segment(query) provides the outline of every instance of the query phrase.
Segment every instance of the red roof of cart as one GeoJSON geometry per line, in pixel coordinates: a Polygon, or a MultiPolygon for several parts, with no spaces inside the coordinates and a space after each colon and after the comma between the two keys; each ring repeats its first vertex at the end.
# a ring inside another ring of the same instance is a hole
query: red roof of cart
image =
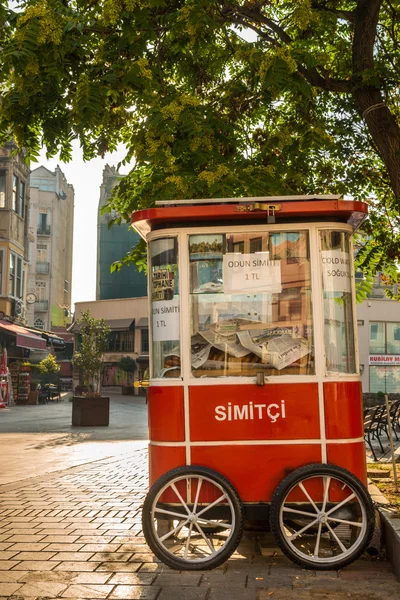
{"type": "Polygon", "coordinates": [[[350,224],[355,231],[367,216],[368,206],[365,202],[346,200],[337,195],[296,195],[292,196],[282,196],[206,199],[170,200],[157,202],[154,208],[139,210],[132,214],[132,224],[141,236],[146,239],[147,234],[155,229],[168,228],[174,225],[183,226],[195,226],[208,225],[212,222],[220,224],[225,222],[243,224],[244,222],[258,224],[267,222],[267,217],[273,215],[277,223],[313,220],[325,221],[330,219],[350,224]]]}

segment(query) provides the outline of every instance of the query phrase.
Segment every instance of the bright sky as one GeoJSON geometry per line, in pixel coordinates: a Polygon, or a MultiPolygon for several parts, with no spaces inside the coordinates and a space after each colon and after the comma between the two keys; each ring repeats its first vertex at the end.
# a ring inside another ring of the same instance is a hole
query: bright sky
{"type": "MultiPolygon", "coordinates": [[[[38,163],[31,163],[31,170],[43,165],[52,171],[59,165],[66,177],[68,182],[73,185],[75,192],[73,259],[72,290],[72,308],[75,302],[95,300],[96,284],[97,225],[97,215],[103,168],[107,164],[115,167],[124,157],[125,153],[122,146],[114,153],[105,155],[105,159],[97,158],[87,162],[83,161],[78,142],[74,142],[73,161],[64,164],[57,158],[47,160],[43,151],[38,163]]],[[[125,166],[119,171],[125,173],[129,172],[129,167],[125,166]]]]}

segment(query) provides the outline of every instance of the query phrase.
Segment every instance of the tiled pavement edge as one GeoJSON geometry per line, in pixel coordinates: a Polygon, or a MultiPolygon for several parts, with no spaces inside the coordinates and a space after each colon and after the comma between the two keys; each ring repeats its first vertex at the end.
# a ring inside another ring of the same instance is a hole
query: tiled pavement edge
{"type": "Polygon", "coordinates": [[[277,550],[268,534],[247,534],[233,557],[217,570],[196,573],[173,571],[158,562],[150,552],[142,535],[140,510],[147,486],[147,453],[141,449],[129,455],[105,460],[0,487],[0,599],[24,600],[51,600],[57,598],[91,600],[114,599],[175,600],[262,600],[266,599],[327,600],[356,599],[382,600],[400,598],[400,584],[396,581],[388,561],[363,558],[340,572],[316,572],[302,570],[291,563],[277,550]]]}

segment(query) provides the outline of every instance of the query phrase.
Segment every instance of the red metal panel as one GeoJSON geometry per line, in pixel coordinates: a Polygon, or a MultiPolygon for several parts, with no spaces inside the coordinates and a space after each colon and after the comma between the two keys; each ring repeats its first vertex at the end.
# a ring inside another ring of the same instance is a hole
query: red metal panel
{"type": "Polygon", "coordinates": [[[252,384],[246,385],[193,386],[189,388],[190,400],[190,433],[191,441],[208,441],[296,439],[320,439],[320,431],[318,393],[318,385],[314,383],[295,384],[267,384],[261,387],[252,384]]]}
{"type": "Polygon", "coordinates": [[[226,477],[235,487],[243,502],[266,502],[271,501],[274,491],[283,478],[293,470],[306,464],[321,462],[321,445],[308,445],[280,445],[258,446],[243,445],[215,446],[206,446],[192,447],[192,464],[206,466],[217,471],[226,477]]]}
{"type": "Polygon", "coordinates": [[[324,399],[325,407],[326,435],[327,439],[341,439],[363,437],[363,416],[362,397],[361,382],[355,381],[353,382],[330,382],[324,383],[324,399]]]}
{"type": "Polygon", "coordinates": [[[150,444],[149,447],[149,481],[151,485],[160,477],[169,471],[179,466],[182,466],[186,464],[185,457],[186,455],[184,447],[176,447],[154,446],[150,444]]]}
{"type": "MultiPolygon", "coordinates": [[[[156,227],[161,227],[165,224],[194,221],[199,222],[213,222],[218,225],[225,220],[230,222],[235,221],[242,225],[246,222],[259,222],[265,225],[266,211],[264,210],[247,212],[243,209],[250,204],[247,202],[242,204],[216,204],[153,208],[137,211],[132,214],[132,223],[137,231],[143,236],[156,227]]],[[[331,217],[338,219],[343,222],[347,222],[353,213],[367,214],[368,208],[366,203],[354,201],[331,200],[322,200],[318,201],[296,201],[274,202],[281,205],[281,209],[275,215],[277,224],[289,217],[304,218],[308,217],[319,218],[323,221],[331,217]]]]}
{"type": "Polygon", "coordinates": [[[355,474],[366,486],[367,480],[365,442],[360,442],[341,444],[327,444],[327,454],[328,462],[335,465],[345,468],[355,474]]]}
{"type": "Polygon", "coordinates": [[[148,392],[149,435],[151,441],[184,441],[184,417],[183,386],[149,386],[148,392]]]}

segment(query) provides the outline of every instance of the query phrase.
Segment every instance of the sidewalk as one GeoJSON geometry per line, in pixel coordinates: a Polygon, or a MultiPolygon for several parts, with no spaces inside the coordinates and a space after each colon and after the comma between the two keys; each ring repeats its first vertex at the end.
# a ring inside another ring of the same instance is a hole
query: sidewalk
{"type": "Polygon", "coordinates": [[[233,557],[222,566],[213,571],[177,573],[159,563],[149,551],[141,532],[141,506],[147,487],[147,452],[142,448],[129,453],[0,486],[0,599],[28,600],[79,599],[210,600],[348,600],[388,600],[400,597],[400,583],[396,582],[388,561],[363,558],[340,572],[318,572],[301,570],[281,555],[269,535],[247,534],[233,557]]]}

